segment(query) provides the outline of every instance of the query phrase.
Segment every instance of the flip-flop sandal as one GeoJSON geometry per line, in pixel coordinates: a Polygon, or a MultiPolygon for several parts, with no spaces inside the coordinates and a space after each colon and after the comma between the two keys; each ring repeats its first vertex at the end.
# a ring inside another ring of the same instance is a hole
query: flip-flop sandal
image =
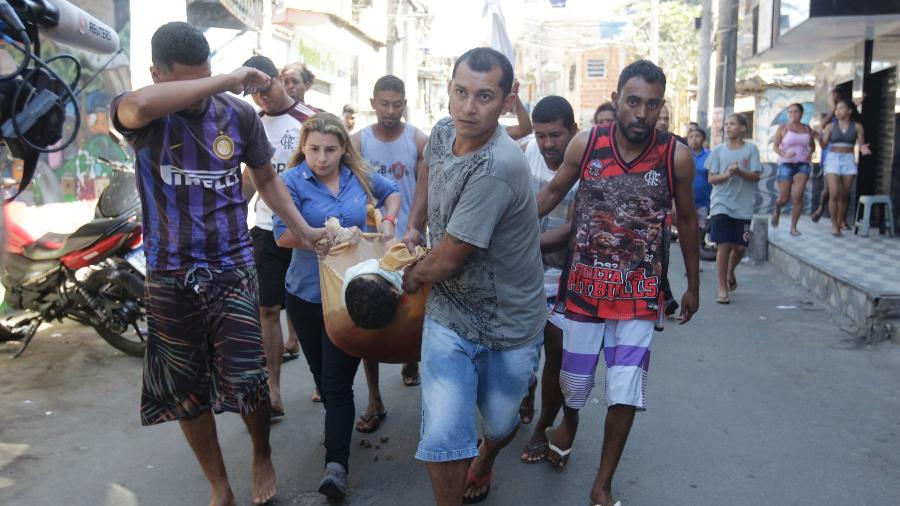
{"type": "Polygon", "coordinates": [[[462,502],[464,504],[472,504],[484,501],[489,495],[491,486],[492,472],[480,477],[476,477],[472,474],[471,464],[467,472],[466,483],[466,488],[472,487],[477,488],[487,487],[481,495],[467,497],[463,495],[462,502]]]}
{"type": "Polygon", "coordinates": [[[533,421],[535,412],[533,406],[531,407],[530,412],[526,412],[526,414],[522,414],[527,410],[523,410],[521,406],[519,410],[520,424],[527,425],[533,421]]]}
{"type": "Polygon", "coordinates": [[[526,444],[523,449],[523,453],[520,457],[520,462],[527,464],[535,464],[543,462],[547,459],[547,450],[549,443],[545,442],[536,445],[526,444]],[[538,459],[531,460],[525,457],[525,454],[533,455],[537,450],[544,450],[538,459]]]}
{"type": "Polygon", "coordinates": [[[718,304],[730,304],[730,299],[727,297],[717,297],[716,302],[718,304]]]}
{"type": "Polygon", "coordinates": [[[565,467],[573,450],[573,447],[568,448],[570,449],[563,450],[557,447],[551,443],[548,443],[549,450],[559,456],[559,459],[556,461],[548,458],[548,461],[553,468],[561,469],[565,467]]]}
{"type": "Polygon", "coordinates": [[[402,375],[402,379],[404,386],[411,387],[419,385],[421,381],[420,376],[417,372],[415,375],[410,376],[402,375]]]}
{"type": "Polygon", "coordinates": [[[388,414],[385,410],[368,416],[364,415],[360,416],[358,421],[355,427],[356,431],[363,433],[373,433],[378,429],[388,414]],[[360,425],[365,424],[367,425],[360,425]]]}
{"type": "Polygon", "coordinates": [[[273,418],[284,417],[286,413],[282,410],[277,410],[273,408],[270,413],[270,417],[273,418]]]}
{"type": "Polygon", "coordinates": [[[299,352],[294,352],[288,351],[283,354],[282,358],[282,362],[288,362],[296,359],[299,358],[299,352]]]}
{"type": "Polygon", "coordinates": [[[736,279],[737,278],[728,280],[728,290],[732,292],[736,290],[738,286],[738,283],[736,279]]]}
{"type": "Polygon", "coordinates": [[[548,427],[548,431],[544,433],[547,435],[549,451],[555,453],[559,458],[555,461],[548,456],[547,460],[553,468],[561,469],[565,467],[574,448],[574,444],[569,448],[564,450],[559,448],[549,441],[551,440],[551,433],[548,427]]]}
{"type": "Polygon", "coordinates": [[[417,364],[412,367],[415,371],[411,374],[407,374],[408,369],[406,363],[401,370],[401,375],[404,386],[411,387],[416,386],[420,384],[421,380],[417,364]]]}

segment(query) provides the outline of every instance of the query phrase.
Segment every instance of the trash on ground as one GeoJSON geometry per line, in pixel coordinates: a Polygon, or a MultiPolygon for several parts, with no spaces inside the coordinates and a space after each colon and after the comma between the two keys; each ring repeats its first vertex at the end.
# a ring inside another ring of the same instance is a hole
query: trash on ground
{"type": "Polygon", "coordinates": [[[797,309],[797,306],[793,305],[778,305],[777,304],[776,309],[782,310],[793,309],[797,309]]]}

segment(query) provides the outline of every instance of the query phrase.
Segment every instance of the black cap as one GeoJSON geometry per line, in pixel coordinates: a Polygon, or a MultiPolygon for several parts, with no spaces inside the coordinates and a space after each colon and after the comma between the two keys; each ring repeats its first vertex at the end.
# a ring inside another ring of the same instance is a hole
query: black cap
{"type": "MultiPolygon", "coordinates": [[[[273,78],[278,77],[278,71],[272,60],[267,57],[260,55],[254,55],[243,63],[243,66],[253,68],[258,70],[273,78]]],[[[252,89],[244,90],[244,96],[251,94],[257,93],[264,90],[252,89]]]]}

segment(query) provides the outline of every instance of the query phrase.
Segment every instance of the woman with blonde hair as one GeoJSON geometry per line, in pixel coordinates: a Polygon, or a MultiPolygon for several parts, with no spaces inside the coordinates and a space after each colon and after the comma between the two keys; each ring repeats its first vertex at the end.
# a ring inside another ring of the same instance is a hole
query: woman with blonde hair
{"type": "MultiPolygon", "coordinates": [[[[314,245],[297,239],[276,215],[274,222],[274,235],[279,246],[294,248],[292,260],[286,278],[286,310],[296,330],[316,385],[321,393],[326,412],[325,431],[325,474],[318,491],[333,500],[345,497],[351,436],[356,415],[352,386],[360,361],[337,348],[326,335],[319,282],[318,261],[314,245]]],[[[342,228],[365,228],[367,206],[370,202],[386,210],[380,232],[387,238],[392,237],[401,200],[398,185],[370,171],[351,141],[340,117],[324,112],[315,115],[305,122],[301,131],[299,148],[291,161],[292,169],[284,172],[282,176],[296,207],[312,227],[322,227],[329,217],[339,218],[342,228]]]]}

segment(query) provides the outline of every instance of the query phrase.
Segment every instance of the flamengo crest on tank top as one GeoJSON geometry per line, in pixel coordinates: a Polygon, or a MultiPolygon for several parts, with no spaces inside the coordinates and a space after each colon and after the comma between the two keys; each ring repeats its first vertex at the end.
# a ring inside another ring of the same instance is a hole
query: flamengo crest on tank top
{"type": "Polygon", "coordinates": [[[660,309],[663,295],[661,285],[667,263],[673,193],[673,176],[675,137],[655,129],[645,150],[629,164],[623,161],[614,144],[615,124],[608,129],[597,127],[592,129],[587,148],[582,159],[579,186],[575,199],[572,236],[569,243],[569,256],[560,283],[560,300],[557,307],[576,319],[655,320],[660,309]]]}

